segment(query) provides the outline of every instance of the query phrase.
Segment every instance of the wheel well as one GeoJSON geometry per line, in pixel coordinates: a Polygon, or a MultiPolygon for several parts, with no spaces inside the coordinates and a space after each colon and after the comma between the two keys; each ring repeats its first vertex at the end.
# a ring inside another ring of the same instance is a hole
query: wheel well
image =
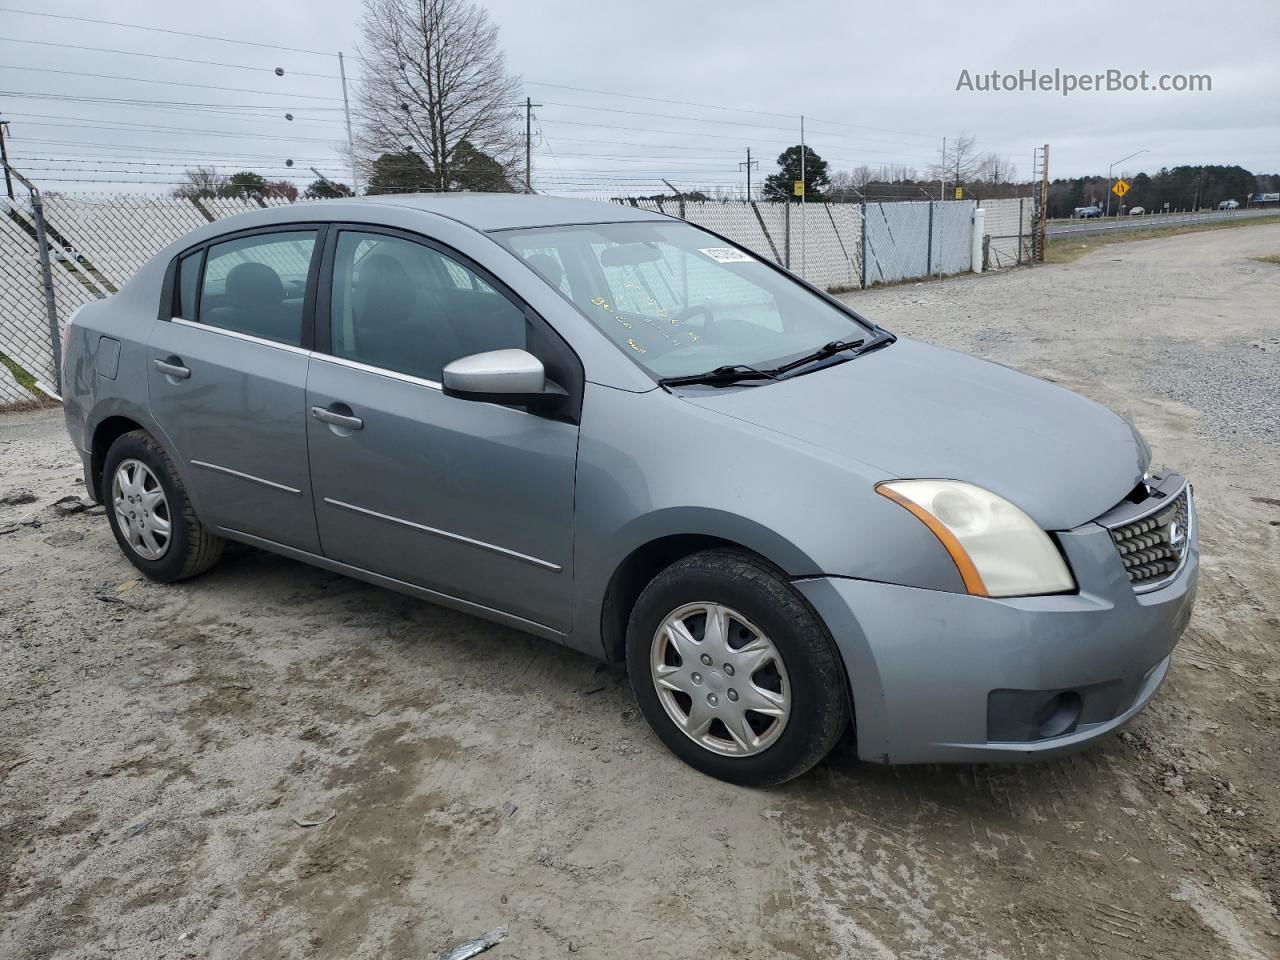
{"type": "Polygon", "coordinates": [[[90,492],[101,503],[105,495],[102,486],[102,477],[105,457],[112,444],[121,436],[133,430],[143,429],[140,424],[126,417],[120,416],[113,416],[105,419],[96,427],[91,445],[91,476],[94,487],[90,492]]]}
{"type": "Polygon", "coordinates": [[[705,535],[684,534],[664,537],[641,546],[625,558],[615,571],[606,590],[601,616],[601,635],[606,658],[611,661],[622,661],[625,657],[625,638],[628,621],[635,604],[644,588],[665,568],[689,555],[711,548],[730,548],[758,556],[755,552],[732,541],[705,535]]]}

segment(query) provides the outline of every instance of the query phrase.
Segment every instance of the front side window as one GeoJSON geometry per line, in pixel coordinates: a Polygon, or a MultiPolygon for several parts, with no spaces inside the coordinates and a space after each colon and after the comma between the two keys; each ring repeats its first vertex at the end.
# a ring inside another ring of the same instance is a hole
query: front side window
{"type": "Polygon", "coordinates": [[[210,246],[207,251],[199,304],[198,322],[295,346],[300,346],[305,290],[316,238],[315,230],[278,232],[244,237],[210,246]]]}
{"type": "Polygon", "coordinates": [[[724,365],[776,366],[834,341],[870,336],[871,331],[855,319],[760,260],[686,223],[637,222],[584,225],[496,232],[491,234],[572,301],[591,322],[656,378],[696,374],[724,365]]]}
{"type": "Polygon", "coordinates": [[[431,247],[393,236],[344,230],[339,236],[335,252],[330,323],[332,353],[339,357],[437,382],[441,381],[443,368],[453,360],[476,353],[509,348],[527,348],[527,332],[524,312],[468,267],[431,247]]]}

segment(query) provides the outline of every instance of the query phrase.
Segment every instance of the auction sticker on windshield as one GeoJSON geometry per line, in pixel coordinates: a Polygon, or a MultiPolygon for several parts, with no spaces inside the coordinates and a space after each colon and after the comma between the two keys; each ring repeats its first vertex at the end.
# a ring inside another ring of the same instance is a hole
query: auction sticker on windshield
{"type": "Polygon", "coordinates": [[[748,254],[735,248],[725,247],[715,247],[713,248],[703,248],[699,251],[716,262],[721,263],[744,262],[753,262],[754,258],[748,254]]]}

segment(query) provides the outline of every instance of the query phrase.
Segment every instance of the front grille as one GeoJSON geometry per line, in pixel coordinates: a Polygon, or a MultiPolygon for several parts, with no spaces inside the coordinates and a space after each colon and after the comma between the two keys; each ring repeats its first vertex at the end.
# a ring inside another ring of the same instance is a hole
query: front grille
{"type": "Polygon", "coordinates": [[[1147,588],[1168,578],[1180,568],[1190,544],[1190,513],[1189,508],[1190,486],[1184,485],[1182,489],[1169,503],[1146,515],[1123,525],[1110,528],[1110,533],[1123,562],[1128,578],[1135,590],[1147,588]]]}

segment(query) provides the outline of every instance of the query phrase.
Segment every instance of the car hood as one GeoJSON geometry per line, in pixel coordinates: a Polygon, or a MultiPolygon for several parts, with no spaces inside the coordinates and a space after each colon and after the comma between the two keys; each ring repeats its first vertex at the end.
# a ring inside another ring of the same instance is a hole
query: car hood
{"type": "Polygon", "coordinates": [[[703,408],[809,443],[877,468],[892,478],[946,478],[971,482],[1010,500],[1048,530],[1071,529],[1100,515],[1122,500],[1141,480],[1149,464],[1149,448],[1128,421],[1099,404],[1043,380],[968,355],[901,338],[896,343],[852,360],[782,381],[755,386],[689,390],[684,399],[703,408]]]}

